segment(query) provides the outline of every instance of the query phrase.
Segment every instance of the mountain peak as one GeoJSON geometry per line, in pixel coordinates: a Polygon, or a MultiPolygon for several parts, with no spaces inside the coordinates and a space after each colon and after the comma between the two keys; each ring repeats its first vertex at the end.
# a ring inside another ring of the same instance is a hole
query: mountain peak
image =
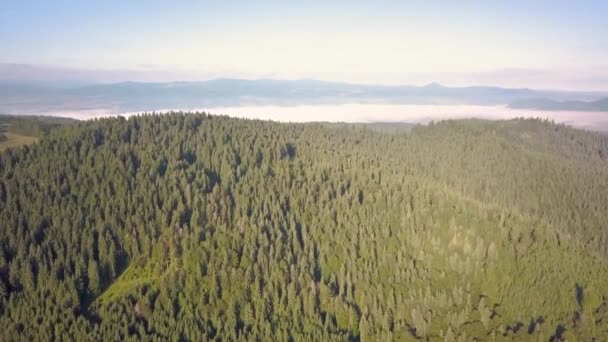
{"type": "Polygon", "coordinates": [[[424,88],[444,88],[444,86],[437,82],[433,82],[431,83],[430,83],[424,86],[424,88]]]}

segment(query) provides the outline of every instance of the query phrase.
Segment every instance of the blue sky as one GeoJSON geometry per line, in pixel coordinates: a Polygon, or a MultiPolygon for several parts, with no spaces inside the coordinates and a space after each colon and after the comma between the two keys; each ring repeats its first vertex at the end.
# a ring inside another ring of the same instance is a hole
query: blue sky
{"type": "Polygon", "coordinates": [[[608,1],[360,1],[308,1],[304,2],[274,1],[59,1],[4,1],[0,3],[0,63],[43,66],[40,77],[50,68],[65,68],[91,71],[88,75],[101,77],[109,71],[122,71],[126,78],[181,79],[242,76],[248,77],[315,78],[374,83],[415,83],[437,81],[449,83],[483,83],[560,88],[604,88],[608,77],[608,1]]]}

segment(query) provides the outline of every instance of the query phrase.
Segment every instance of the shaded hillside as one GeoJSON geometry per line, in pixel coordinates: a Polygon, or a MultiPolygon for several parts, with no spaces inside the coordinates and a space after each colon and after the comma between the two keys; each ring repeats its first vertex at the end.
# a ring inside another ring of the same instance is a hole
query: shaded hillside
{"type": "Polygon", "coordinates": [[[412,147],[406,161],[416,173],[420,171],[438,181],[474,198],[499,205],[507,210],[514,208],[544,220],[591,246],[597,251],[608,257],[607,227],[605,218],[608,211],[608,136],[586,132],[544,121],[532,120],[519,120],[495,122],[473,120],[469,121],[448,121],[426,127],[420,127],[416,133],[422,139],[411,139],[412,147]]]}
{"type": "Polygon", "coordinates": [[[54,129],[33,146],[0,153],[0,322],[4,339],[64,339],[277,340],[542,340],[608,338],[608,265],[607,261],[608,169],[606,137],[539,120],[485,121],[447,121],[402,132],[379,126],[273,123],[194,114],[177,113],[96,120],[54,129]]]}

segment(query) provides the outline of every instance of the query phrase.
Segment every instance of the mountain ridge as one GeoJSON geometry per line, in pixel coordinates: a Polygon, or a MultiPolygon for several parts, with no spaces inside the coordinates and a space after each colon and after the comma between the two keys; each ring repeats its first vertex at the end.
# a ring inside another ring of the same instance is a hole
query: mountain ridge
{"type": "Polygon", "coordinates": [[[250,105],[305,105],[359,103],[500,105],[535,110],[539,104],[529,99],[548,99],[542,109],[551,101],[551,110],[570,110],[574,108],[584,111],[606,110],[605,105],[598,109],[592,105],[579,105],[588,101],[608,101],[608,92],[573,92],[519,88],[505,88],[493,86],[450,87],[434,82],[423,86],[405,85],[372,85],[304,79],[295,80],[218,78],[205,81],[147,82],[131,82],[88,84],[57,84],[46,82],[31,82],[0,81],[0,112],[15,113],[35,113],[39,110],[55,111],[97,108],[112,108],[117,112],[145,111],[163,108],[205,108],[250,105]],[[580,101],[578,105],[573,107],[572,101],[580,101]]]}

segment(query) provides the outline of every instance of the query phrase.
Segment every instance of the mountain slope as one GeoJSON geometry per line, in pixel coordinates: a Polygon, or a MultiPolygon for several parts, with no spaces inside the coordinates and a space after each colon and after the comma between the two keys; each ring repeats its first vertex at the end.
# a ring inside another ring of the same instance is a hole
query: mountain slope
{"type": "Polygon", "coordinates": [[[112,118],[80,123],[53,130],[29,148],[10,150],[0,155],[0,321],[5,339],[28,338],[79,339],[172,339],[417,340],[547,340],[607,338],[608,334],[608,266],[606,250],[606,137],[538,120],[491,122],[472,120],[443,122],[402,132],[357,125],[289,124],[233,119],[193,113],[112,118]]]}

